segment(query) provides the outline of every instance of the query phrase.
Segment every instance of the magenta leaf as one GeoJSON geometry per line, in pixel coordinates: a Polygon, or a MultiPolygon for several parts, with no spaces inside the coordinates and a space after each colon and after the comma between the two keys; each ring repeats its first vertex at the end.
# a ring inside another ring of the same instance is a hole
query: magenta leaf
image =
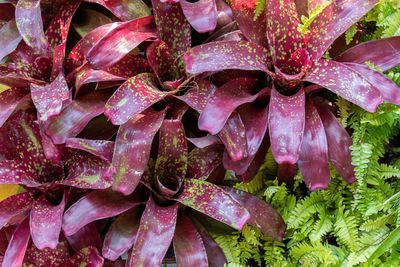
{"type": "Polygon", "coordinates": [[[207,136],[196,138],[187,138],[189,137],[185,138],[198,148],[204,148],[212,145],[219,144],[223,144],[218,136],[211,135],[207,135],[207,136]]]}
{"type": "Polygon", "coordinates": [[[137,233],[140,223],[140,218],[141,214],[139,208],[133,208],[118,216],[116,219],[111,225],[105,237],[102,252],[102,256],[113,261],[117,260],[120,256],[131,248],[135,242],[137,233]]]}
{"type": "Polygon", "coordinates": [[[302,140],[305,120],[305,94],[304,89],[300,89],[295,95],[289,96],[281,95],[274,87],[271,94],[271,98],[269,106],[269,117],[268,122],[272,153],[276,162],[279,164],[286,162],[292,164],[296,163],[298,159],[302,140]],[[285,128],[281,126],[285,124],[285,128]]]}
{"type": "Polygon", "coordinates": [[[208,182],[194,179],[186,179],[183,185],[182,192],[176,199],[179,202],[211,217],[236,229],[241,230],[246,223],[250,220],[250,216],[247,210],[221,188],[208,182]]]}
{"type": "Polygon", "coordinates": [[[222,163],[222,158],[224,147],[220,145],[211,145],[204,148],[195,148],[189,153],[187,167],[187,171],[186,178],[206,180],[211,173],[222,163]]]}
{"type": "Polygon", "coordinates": [[[16,87],[18,88],[12,87],[0,93],[0,128],[9,117],[14,111],[17,106],[21,101],[29,92],[26,88],[16,87]]]}
{"type": "Polygon", "coordinates": [[[170,49],[167,44],[159,40],[157,40],[150,45],[146,50],[147,59],[152,69],[159,79],[160,82],[167,81],[174,81],[179,79],[180,74],[177,66],[175,63],[175,59],[170,49]]]}
{"type": "Polygon", "coordinates": [[[62,236],[60,236],[60,241],[55,249],[51,249],[47,248],[40,250],[32,243],[34,242],[29,242],[28,247],[25,253],[24,267],[25,265],[26,261],[30,262],[36,266],[58,266],[70,257],[69,248],[67,240],[62,236]]]}
{"type": "Polygon", "coordinates": [[[377,107],[383,102],[382,96],[379,90],[373,85],[363,76],[349,67],[341,63],[328,60],[322,59],[314,64],[314,71],[304,78],[305,80],[325,87],[330,90],[351,102],[352,102],[370,112],[375,112],[377,107]]]}
{"type": "Polygon", "coordinates": [[[307,186],[311,191],[315,191],[317,189],[326,189],[330,180],[330,175],[328,157],[328,149],[327,140],[322,122],[317,110],[312,101],[313,100],[308,100],[306,107],[306,116],[303,139],[300,151],[300,156],[298,162],[298,166],[305,182],[307,186]]]}
{"type": "Polygon", "coordinates": [[[29,218],[26,218],[17,228],[13,234],[6,251],[4,257],[3,261],[1,266],[5,267],[22,266],[23,261],[24,257],[28,244],[30,236],[29,225],[29,218]]]}
{"type": "Polygon", "coordinates": [[[100,250],[102,246],[100,235],[94,223],[89,223],[81,228],[81,229],[72,235],[66,237],[69,243],[73,250],[77,252],[86,247],[91,246],[96,248],[100,250]]]}
{"type": "Polygon", "coordinates": [[[98,251],[95,247],[88,247],[82,249],[73,256],[63,263],[60,267],[78,267],[83,266],[98,267],[102,267],[104,262],[104,260],[100,255],[98,251]]]}
{"type": "Polygon", "coordinates": [[[176,175],[181,178],[185,177],[187,169],[187,163],[188,157],[186,137],[184,128],[182,122],[178,120],[164,120],[162,124],[160,129],[159,142],[159,146],[158,155],[155,167],[155,173],[161,180],[170,176],[176,175]]]}
{"type": "Polygon", "coordinates": [[[137,234],[135,242],[130,259],[131,262],[138,266],[160,266],[165,255],[170,245],[174,235],[177,218],[178,207],[177,203],[171,206],[161,207],[150,197],[146,205],[146,207],[140,221],[140,225],[137,234]]]}
{"type": "Polygon", "coordinates": [[[112,141],[98,140],[91,140],[79,138],[68,138],[66,141],[66,147],[68,147],[82,150],[92,154],[104,160],[111,162],[112,160],[114,149],[114,142],[112,141]]]}
{"type": "Polygon", "coordinates": [[[11,196],[4,200],[0,202],[0,229],[4,227],[12,218],[18,215],[23,214],[29,210],[30,210],[33,202],[33,200],[30,194],[26,192],[22,193],[11,196]]]}
{"type": "Polygon", "coordinates": [[[48,201],[47,200],[45,195],[40,196],[33,204],[32,209],[30,213],[30,226],[31,236],[34,243],[37,248],[41,250],[47,247],[51,249],[55,249],[59,241],[59,237],[61,229],[62,217],[64,212],[65,204],[65,194],[60,204],[55,206],[48,201]]]}
{"type": "Polygon", "coordinates": [[[22,64],[11,62],[0,65],[0,83],[7,85],[11,87],[28,87],[31,83],[43,85],[47,83],[46,82],[32,78],[36,74],[32,66],[27,64],[21,63],[22,64]]]}
{"type": "Polygon", "coordinates": [[[269,73],[268,66],[270,63],[269,51],[265,48],[253,43],[245,41],[219,41],[197,46],[186,52],[183,56],[186,66],[187,71],[192,74],[199,74],[206,71],[219,71],[229,69],[254,70],[260,70],[269,73]]]}
{"type": "Polygon", "coordinates": [[[277,178],[280,183],[286,183],[286,185],[292,186],[294,182],[294,176],[297,174],[298,168],[297,162],[296,164],[283,163],[278,165],[277,178]]]}
{"type": "Polygon", "coordinates": [[[277,211],[273,207],[263,200],[249,193],[236,189],[224,186],[223,189],[233,197],[237,201],[247,209],[250,214],[251,218],[248,223],[258,228],[265,234],[279,242],[282,242],[284,231],[285,233],[286,226],[283,220],[277,211]]]}
{"type": "Polygon", "coordinates": [[[158,112],[148,109],[141,114],[137,115],[121,126],[117,135],[115,145],[115,149],[112,163],[116,167],[116,172],[114,176],[115,181],[113,186],[113,190],[118,191],[126,195],[128,195],[132,193],[138,184],[146,168],[149,159],[152,142],[155,135],[160,128],[166,112],[158,112]]]}
{"type": "Polygon", "coordinates": [[[15,19],[13,19],[9,21],[4,25],[0,27],[0,36],[3,36],[0,40],[0,63],[3,59],[3,58],[15,50],[22,39],[22,38],[18,30],[15,19]]]}
{"type": "Polygon", "coordinates": [[[47,130],[46,129],[46,134],[50,136],[55,144],[60,144],[65,143],[66,140],[71,137],[75,137],[77,135],[83,130],[90,120],[99,115],[103,113],[105,104],[109,96],[109,91],[95,91],[73,101],[72,104],[67,107],[61,112],[59,116],[55,117],[51,122],[47,130]]]}
{"type": "Polygon", "coordinates": [[[145,110],[153,104],[159,101],[165,97],[167,93],[158,90],[157,81],[155,75],[148,73],[144,73],[133,77],[120,86],[108,101],[105,107],[105,115],[110,119],[113,124],[118,125],[122,124],[128,121],[129,119],[145,110]]]}
{"type": "Polygon", "coordinates": [[[216,91],[208,100],[206,105],[200,115],[198,125],[200,130],[206,131],[213,135],[218,134],[224,126],[232,112],[240,105],[254,101],[258,95],[256,93],[260,86],[260,82],[254,79],[248,78],[241,78],[237,79],[234,79],[220,87],[216,91]]]}
{"type": "Polygon", "coordinates": [[[126,80],[126,78],[115,75],[112,74],[104,70],[98,70],[92,69],[92,68],[89,64],[85,64],[76,74],[75,87],[77,91],[84,85],[86,84],[98,82],[121,81],[122,84],[122,81],[126,80]]]}
{"type": "Polygon", "coordinates": [[[86,195],[71,206],[64,214],[62,228],[66,236],[74,234],[84,226],[93,221],[105,218],[113,217],[142,203],[134,201],[118,192],[114,192],[109,190],[96,190],[86,195]]]}
{"type": "Polygon", "coordinates": [[[150,9],[147,6],[142,0],[115,0],[111,1],[105,0],[85,0],[88,2],[97,3],[103,6],[109,10],[117,17],[123,21],[131,20],[151,15],[150,9]]]}
{"type": "Polygon", "coordinates": [[[176,257],[177,265],[182,266],[208,266],[208,260],[206,250],[201,237],[199,233],[189,218],[183,213],[182,213],[179,218],[176,225],[175,234],[173,240],[174,251],[176,257]]]}
{"type": "Polygon", "coordinates": [[[125,22],[118,25],[103,36],[90,50],[87,55],[87,59],[95,69],[103,69],[113,65],[144,41],[148,39],[157,37],[153,24],[154,24],[154,19],[151,15],[147,17],[141,18],[125,22]]]}
{"type": "Polygon", "coordinates": [[[323,124],[327,140],[328,146],[328,155],[331,162],[337,171],[344,180],[349,183],[353,183],[356,179],[354,172],[354,167],[351,163],[351,159],[350,148],[349,148],[352,144],[352,140],[347,132],[336,118],[330,111],[327,106],[323,105],[319,99],[316,99],[314,102],[318,110],[318,112],[323,124]]]}
{"type": "Polygon", "coordinates": [[[374,40],[362,43],[349,49],[334,59],[335,61],[344,62],[351,62],[361,64],[363,64],[368,61],[374,64],[374,66],[379,67],[383,71],[387,71],[400,64],[400,36],[391,37],[382,39],[374,40]]]}
{"type": "Polygon", "coordinates": [[[213,31],[215,29],[217,22],[217,10],[215,0],[200,0],[196,2],[191,2],[184,0],[180,0],[180,4],[183,12],[186,18],[195,30],[201,33],[213,31]]]}
{"type": "Polygon", "coordinates": [[[40,183],[36,181],[35,174],[32,173],[32,169],[29,168],[25,162],[17,160],[4,160],[0,162],[0,184],[21,184],[34,187],[39,185],[40,183]]]}
{"type": "Polygon", "coordinates": [[[27,45],[33,48],[39,53],[46,56],[48,45],[47,39],[44,34],[43,25],[40,6],[40,0],[19,0],[16,7],[15,14],[16,24],[21,35],[23,39],[27,45]]]}

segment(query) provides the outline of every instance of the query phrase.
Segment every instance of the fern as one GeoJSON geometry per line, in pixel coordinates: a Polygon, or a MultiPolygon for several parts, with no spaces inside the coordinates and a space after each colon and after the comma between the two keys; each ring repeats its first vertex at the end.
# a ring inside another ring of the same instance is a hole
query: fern
{"type": "Polygon", "coordinates": [[[340,242],[347,246],[353,251],[357,250],[358,242],[358,236],[357,223],[356,218],[352,215],[351,215],[349,210],[345,211],[344,213],[342,209],[339,209],[337,212],[336,220],[334,224],[335,231],[335,235],[340,242]]]}
{"type": "Polygon", "coordinates": [[[314,192],[308,197],[303,200],[298,204],[297,204],[290,217],[289,220],[288,224],[288,228],[294,228],[299,226],[305,223],[312,215],[316,213],[323,208],[325,200],[320,190],[319,192],[314,192]]]}
{"type": "Polygon", "coordinates": [[[315,8],[315,9],[310,11],[307,18],[304,14],[301,18],[301,20],[302,24],[299,24],[298,27],[298,31],[303,34],[307,34],[310,32],[308,28],[315,19],[316,18],[317,18],[324,9],[326,7],[332,2],[332,0],[328,1],[329,0],[326,0],[315,8]]]}
{"type": "Polygon", "coordinates": [[[253,20],[256,21],[259,16],[265,11],[266,7],[266,1],[268,0],[256,0],[256,5],[255,12],[253,20]]]}
{"type": "Polygon", "coordinates": [[[317,263],[323,264],[325,266],[335,263],[331,250],[326,246],[319,242],[312,242],[308,243],[302,242],[292,249],[290,253],[292,257],[298,259],[300,263],[304,266],[319,266],[315,264],[317,263]]]}

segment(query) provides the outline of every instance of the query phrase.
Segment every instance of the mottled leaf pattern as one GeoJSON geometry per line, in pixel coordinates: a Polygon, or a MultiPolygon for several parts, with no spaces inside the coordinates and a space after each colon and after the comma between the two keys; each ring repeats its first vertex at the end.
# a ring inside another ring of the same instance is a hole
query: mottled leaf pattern
{"type": "Polygon", "coordinates": [[[217,22],[217,10],[215,0],[200,0],[196,2],[191,2],[184,0],[180,0],[180,4],[183,12],[186,18],[195,30],[201,33],[213,31],[215,29],[217,22]]]}
{"type": "Polygon", "coordinates": [[[220,145],[211,145],[204,148],[195,148],[189,153],[187,167],[187,171],[186,178],[206,180],[211,173],[222,163],[222,158],[224,147],[220,145]]]}
{"type": "Polygon", "coordinates": [[[147,16],[151,14],[150,10],[145,3],[141,0],[115,0],[111,1],[103,0],[86,0],[87,2],[91,2],[100,4],[108,9],[117,17],[123,21],[131,20],[147,16]]]}
{"type": "Polygon", "coordinates": [[[88,248],[84,248],[78,252],[72,257],[63,263],[60,267],[76,267],[85,266],[98,267],[102,267],[104,262],[104,260],[100,255],[97,249],[93,247],[86,247],[88,248]]]}
{"type": "Polygon", "coordinates": [[[22,214],[30,209],[33,202],[33,200],[29,193],[25,192],[20,194],[14,195],[0,202],[0,229],[4,227],[8,222],[10,219],[19,214],[22,214]]]}
{"type": "Polygon", "coordinates": [[[12,87],[0,93],[0,128],[13,112],[14,110],[23,98],[23,97],[29,93],[25,88],[17,87],[18,88],[12,87]]]}
{"type": "Polygon", "coordinates": [[[27,248],[30,236],[29,225],[29,218],[26,218],[17,228],[13,234],[6,251],[4,257],[2,264],[3,267],[14,266],[21,266],[24,258],[25,252],[27,248]]]}
{"type": "Polygon", "coordinates": [[[51,249],[47,248],[40,250],[32,243],[34,242],[29,242],[28,247],[25,254],[25,260],[32,263],[36,266],[58,266],[68,259],[70,256],[68,243],[66,239],[62,236],[60,236],[60,241],[55,249],[51,249]]]}
{"type": "Polygon", "coordinates": [[[174,81],[179,79],[180,74],[177,66],[175,63],[175,59],[170,49],[167,44],[159,40],[154,42],[147,48],[146,53],[147,58],[152,69],[159,79],[160,82],[167,81],[174,81]]]}
{"type": "Polygon", "coordinates": [[[82,150],[92,154],[104,160],[111,162],[113,156],[114,148],[114,142],[112,141],[98,140],[91,140],[79,138],[68,138],[66,141],[66,146],[68,147],[82,150]]]}
{"type": "MultiPolygon", "coordinates": [[[[18,30],[15,19],[12,19],[0,28],[0,36],[3,36],[0,40],[0,63],[3,59],[3,58],[15,50],[22,39],[22,38],[18,30]]],[[[1,6],[0,9],[2,8],[1,6]]]]}
{"type": "Polygon", "coordinates": [[[102,243],[99,232],[95,224],[93,222],[84,226],[78,231],[72,235],[66,237],[66,240],[67,238],[69,244],[75,252],[77,252],[86,247],[91,246],[97,248],[100,252],[102,245],[102,243]]]}

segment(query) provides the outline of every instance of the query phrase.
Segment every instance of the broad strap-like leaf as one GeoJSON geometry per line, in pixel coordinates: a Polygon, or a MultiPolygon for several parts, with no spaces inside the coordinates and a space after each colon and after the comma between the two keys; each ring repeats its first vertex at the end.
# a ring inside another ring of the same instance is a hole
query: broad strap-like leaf
{"type": "Polygon", "coordinates": [[[305,120],[305,93],[302,87],[295,95],[289,96],[285,96],[279,93],[274,86],[271,93],[271,98],[269,106],[269,117],[268,122],[272,153],[276,162],[280,164],[286,162],[292,164],[296,163],[298,159],[302,140],[305,120]]]}
{"type": "Polygon", "coordinates": [[[90,223],[84,226],[78,231],[72,235],[66,237],[66,240],[67,238],[69,244],[74,251],[77,252],[86,247],[91,246],[96,248],[100,251],[102,247],[102,242],[100,236],[99,231],[96,226],[93,222],[90,223]]]}
{"type": "Polygon", "coordinates": [[[187,171],[186,178],[206,180],[211,173],[222,163],[222,157],[224,149],[223,145],[212,145],[202,148],[195,148],[189,153],[187,167],[187,171]]]}
{"type": "Polygon", "coordinates": [[[375,67],[379,67],[379,69],[383,71],[387,71],[400,64],[400,36],[392,37],[365,42],[351,48],[347,50],[333,60],[343,62],[350,62],[354,63],[363,64],[366,62],[370,62],[374,64],[375,67]]]}
{"type": "Polygon", "coordinates": [[[42,55],[46,55],[48,47],[48,43],[44,33],[40,5],[40,0],[19,0],[16,7],[15,14],[16,24],[21,35],[26,44],[31,47],[37,52],[42,55]]]}
{"type": "Polygon", "coordinates": [[[205,136],[197,138],[188,138],[187,136],[187,140],[191,142],[195,147],[200,148],[204,148],[213,145],[218,144],[222,144],[222,142],[218,136],[212,135],[209,135],[205,136]]]}
{"type": "Polygon", "coordinates": [[[0,93],[0,127],[2,126],[9,117],[14,111],[17,106],[21,101],[29,92],[26,88],[20,87],[12,87],[0,93]]]}
{"type": "Polygon", "coordinates": [[[31,196],[28,192],[23,192],[25,193],[22,193],[11,196],[4,200],[0,202],[0,229],[4,227],[13,217],[18,215],[23,214],[29,210],[30,210],[33,202],[33,200],[31,196]]]}
{"type": "Polygon", "coordinates": [[[36,247],[33,242],[29,242],[28,247],[25,253],[24,262],[24,267],[26,262],[26,261],[30,263],[34,264],[34,266],[58,266],[68,259],[70,257],[69,246],[67,241],[64,236],[60,236],[60,240],[55,249],[51,249],[47,248],[41,250],[36,247]]]}
{"type": "Polygon", "coordinates": [[[191,266],[208,267],[208,259],[205,247],[202,240],[201,236],[196,228],[189,218],[183,212],[179,218],[176,225],[175,234],[173,239],[173,243],[177,264],[179,266],[191,266]]]}
{"type": "Polygon", "coordinates": [[[120,86],[108,101],[105,107],[104,113],[111,121],[114,125],[120,125],[126,122],[134,116],[140,113],[155,103],[163,99],[168,94],[158,90],[156,75],[149,73],[144,73],[133,77],[120,86]]]}
{"type": "MultiPolygon", "coordinates": [[[[15,19],[12,19],[0,28],[0,36],[3,36],[0,40],[0,62],[2,62],[3,58],[15,50],[22,39],[22,38],[18,30],[15,19]]],[[[1,6],[0,9],[2,8],[1,6]]]]}
{"type": "Polygon", "coordinates": [[[219,42],[213,42],[197,46],[191,49],[183,55],[186,66],[186,71],[192,74],[199,74],[208,71],[220,71],[228,69],[255,70],[261,70],[268,73],[269,72],[268,67],[271,63],[269,55],[269,51],[265,48],[254,43],[243,41],[221,41],[219,42]]]}
{"type": "Polygon", "coordinates": [[[144,41],[150,38],[156,38],[157,34],[154,27],[154,20],[153,16],[146,17],[133,20],[122,23],[105,34],[90,50],[87,55],[87,59],[95,69],[103,69],[113,65],[144,41]]]}
{"type": "Polygon", "coordinates": [[[196,2],[191,2],[184,0],[180,0],[180,4],[183,12],[186,18],[194,29],[198,32],[201,33],[209,32],[214,30],[216,26],[217,22],[217,10],[215,0],[200,0],[196,2]]]}
{"type": "Polygon", "coordinates": [[[250,220],[250,216],[247,210],[221,188],[208,182],[194,179],[186,179],[183,185],[182,192],[176,199],[176,200],[184,205],[194,209],[211,217],[236,229],[241,230],[246,223],[250,220]]]}
{"type": "Polygon", "coordinates": [[[35,66],[22,63],[22,64],[12,62],[8,62],[0,66],[0,83],[7,85],[11,87],[28,87],[32,83],[42,85],[46,84],[46,82],[37,79],[32,77],[37,73],[34,69],[35,66]]]}
{"type": "Polygon", "coordinates": [[[234,79],[218,88],[213,95],[209,97],[206,105],[200,115],[198,123],[199,129],[208,132],[213,135],[214,135],[221,131],[233,111],[240,105],[254,101],[258,96],[257,92],[263,86],[258,80],[250,78],[237,78],[239,79],[234,79]]]}
{"type": "Polygon", "coordinates": [[[326,189],[330,180],[330,175],[328,157],[328,149],[327,140],[322,122],[317,110],[311,99],[307,101],[306,108],[306,118],[303,139],[300,151],[300,156],[298,162],[298,166],[305,182],[307,186],[311,191],[315,191],[317,189],[326,189]]]}
{"type": "Polygon", "coordinates": [[[104,70],[98,70],[92,69],[91,65],[90,64],[86,64],[81,68],[79,70],[76,74],[75,87],[77,92],[74,94],[77,95],[79,91],[79,90],[83,85],[91,83],[102,82],[120,81],[120,83],[121,83],[126,80],[126,78],[111,74],[104,70]]]}
{"type": "Polygon", "coordinates": [[[375,112],[377,107],[384,101],[380,92],[380,91],[363,76],[349,67],[341,63],[329,60],[321,59],[319,62],[315,63],[313,72],[306,76],[304,80],[320,85],[328,89],[344,98],[370,112],[375,112]]]}
{"type": "Polygon", "coordinates": [[[118,192],[114,192],[109,190],[96,190],[86,195],[71,206],[64,214],[62,228],[66,236],[74,234],[85,225],[93,221],[114,216],[142,203],[134,201],[118,192]]]}
{"type": "Polygon", "coordinates": [[[164,207],[160,206],[151,197],[147,202],[146,207],[140,221],[140,224],[130,258],[131,263],[136,266],[160,266],[165,255],[170,245],[174,235],[177,218],[178,207],[178,203],[172,204],[174,205],[164,207]]]}
{"type": "Polygon", "coordinates": [[[83,266],[98,267],[102,267],[104,263],[104,260],[100,255],[98,251],[95,247],[88,247],[82,249],[73,256],[63,263],[60,267],[69,267],[73,266],[74,267],[83,266]]]}
{"type": "Polygon", "coordinates": [[[26,218],[17,228],[13,234],[10,241],[7,249],[4,255],[4,258],[1,266],[6,267],[22,266],[23,261],[25,252],[27,248],[30,236],[29,225],[29,218],[26,218]]]}
{"type": "Polygon", "coordinates": [[[177,120],[164,120],[162,124],[160,129],[159,140],[159,146],[157,159],[155,167],[155,174],[158,178],[162,180],[175,175],[182,179],[186,176],[188,156],[188,151],[186,139],[185,130],[181,121],[177,120]]]}
{"type": "Polygon", "coordinates": [[[314,101],[315,104],[323,124],[327,140],[328,146],[328,156],[331,162],[337,171],[344,180],[349,183],[353,183],[356,179],[354,171],[354,167],[351,163],[351,151],[349,147],[352,145],[352,140],[348,133],[337,119],[331,112],[327,106],[322,103],[321,99],[316,98],[314,101]]]}
{"type": "Polygon", "coordinates": [[[41,250],[45,248],[55,249],[59,241],[59,237],[61,229],[62,219],[64,211],[65,205],[65,193],[63,198],[59,204],[55,206],[47,200],[45,195],[42,195],[33,203],[31,212],[30,213],[30,230],[32,239],[36,247],[41,250]]]}
{"type": "Polygon", "coordinates": [[[98,3],[103,6],[109,10],[117,17],[123,21],[127,21],[151,15],[150,9],[148,7],[142,0],[115,0],[111,1],[103,0],[86,0],[86,2],[98,3]]]}
{"type": "Polygon", "coordinates": [[[114,149],[114,142],[112,141],[100,140],[93,140],[78,138],[68,138],[66,141],[66,147],[68,147],[85,151],[94,155],[104,160],[111,162],[112,160],[114,149]]]}
{"type": "Polygon", "coordinates": [[[120,126],[116,140],[114,154],[112,162],[116,169],[116,172],[114,176],[115,182],[114,180],[113,190],[118,191],[126,195],[128,195],[132,193],[138,184],[146,168],[150,155],[153,138],[160,128],[166,112],[157,112],[151,109],[147,109],[141,114],[135,116],[127,122],[120,126]]]}
{"type": "Polygon", "coordinates": [[[263,200],[247,192],[236,189],[229,187],[225,186],[221,188],[223,188],[225,192],[229,194],[237,201],[243,206],[245,207],[250,214],[251,218],[248,223],[258,228],[265,234],[279,242],[282,242],[284,231],[285,233],[286,226],[282,218],[279,214],[273,207],[263,200]]]}
{"type": "Polygon", "coordinates": [[[135,242],[140,223],[140,219],[141,215],[139,208],[135,207],[125,212],[117,217],[108,230],[104,240],[102,251],[102,256],[113,261],[117,260],[120,256],[131,248],[135,242]]]}
{"type": "Polygon", "coordinates": [[[308,43],[309,47],[309,51],[313,59],[319,60],[332,43],[351,26],[356,22],[379,2],[379,0],[339,0],[335,1],[331,1],[329,5],[323,9],[321,13],[314,19],[308,28],[310,30],[308,43]]]}
{"type": "Polygon", "coordinates": [[[146,51],[146,55],[149,63],[152,69],[159,79],[160,82],[167,81],[174,81],[179,79],[180,75],[179,70],[175,62],[175,59],[168,45],[160,40],[157,40],[147,47],[146,51]]]}

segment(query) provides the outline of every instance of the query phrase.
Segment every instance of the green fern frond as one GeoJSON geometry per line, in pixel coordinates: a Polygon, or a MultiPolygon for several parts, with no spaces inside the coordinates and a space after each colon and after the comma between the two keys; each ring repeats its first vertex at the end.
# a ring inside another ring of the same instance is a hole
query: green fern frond
{"type": "Polygon", "coordinates": [[[355,24],[351,26],[345,33],[346,44],[349,45],[352,41],[357,32],[357,25],[355,24]]]}
{"type": "Polygon", "coordinates": [[[314,214],[318,212],[323,208],[325,201],[325,200],[321,191],[317,191],[319,192],[314,192],[310,194],[310,196],[304,199],[297,204],[292,212],[288,222],[287,225],[289,229],[292,228],[296,228],[303,224],[314,214]]]}
{"type": "Polygon", "coordinates": [[[332,230],[333,223],[331,219],[326,213],[325,209],[322,209],[319,213],[320,219],[316,222],[314,227],[310,235],[309,236],[310,240],[315,241],[322,238],[322,236],[323,236],[332,230]]]}
{"type": "Polygon", "coordinates": [[[386,214],[365,222],[360,226],[360,230],[367,231],[371,231],[379,229],[386,226],[386,224],[390,224],[393,223],[393,214],[386,214]]]}
{"type": "Polygon", "coordinates": [[[351,215],[349,210],[346,210],[344,213],[342,209],[338,209],[336,217],[336,220],[334,224],[335,234],[336,238],[343,244],[347,246],[353,251],[355,251],[358,247],[358,228],[357,224],[356,219],[353,215],[351,215]]]}
{"type": "Polygon", "coordinates": [[[331,0],[327,0],[322,3],[323,4],[318,5],[315,9],[310,11],[307,18],[304,14],[301,18],[301,22],[298,26],[298,31],[302,34],[306,34],[310,32],[308,28],[312,23],[325,8],[326,7],[333,1],[331,0]]]}
{"type": "Polygon", "coordinates": [[[265,11],[266,7],[266,1],[268,0],[256,0],[256,4],[255,13],[253,19],[255,22],[259,16],[265,11]]]}
{"type": "Polygon", "coordinates": [[[300,242],[297,246],[292,248],[290,252],[290,255],[301,263],[302,266],[319,266],[314,263],[324,264],[322,266],[328,266],[335,263],[335,259],[332,256],[332,252],[330,248],[326,246],[319,242],[312,242],[308,243],[304,242],[300,242]]]}
{"type": "Polygon", "coordinates": [[[352,106],[351,102],[348,101],[343,98],[338,96],[336,100],[336,104],[338,108],[338,110],[339,120],[343,126],[343,127],[347,127],[347,121],[351,114],[351,106],[352,106]]]}

